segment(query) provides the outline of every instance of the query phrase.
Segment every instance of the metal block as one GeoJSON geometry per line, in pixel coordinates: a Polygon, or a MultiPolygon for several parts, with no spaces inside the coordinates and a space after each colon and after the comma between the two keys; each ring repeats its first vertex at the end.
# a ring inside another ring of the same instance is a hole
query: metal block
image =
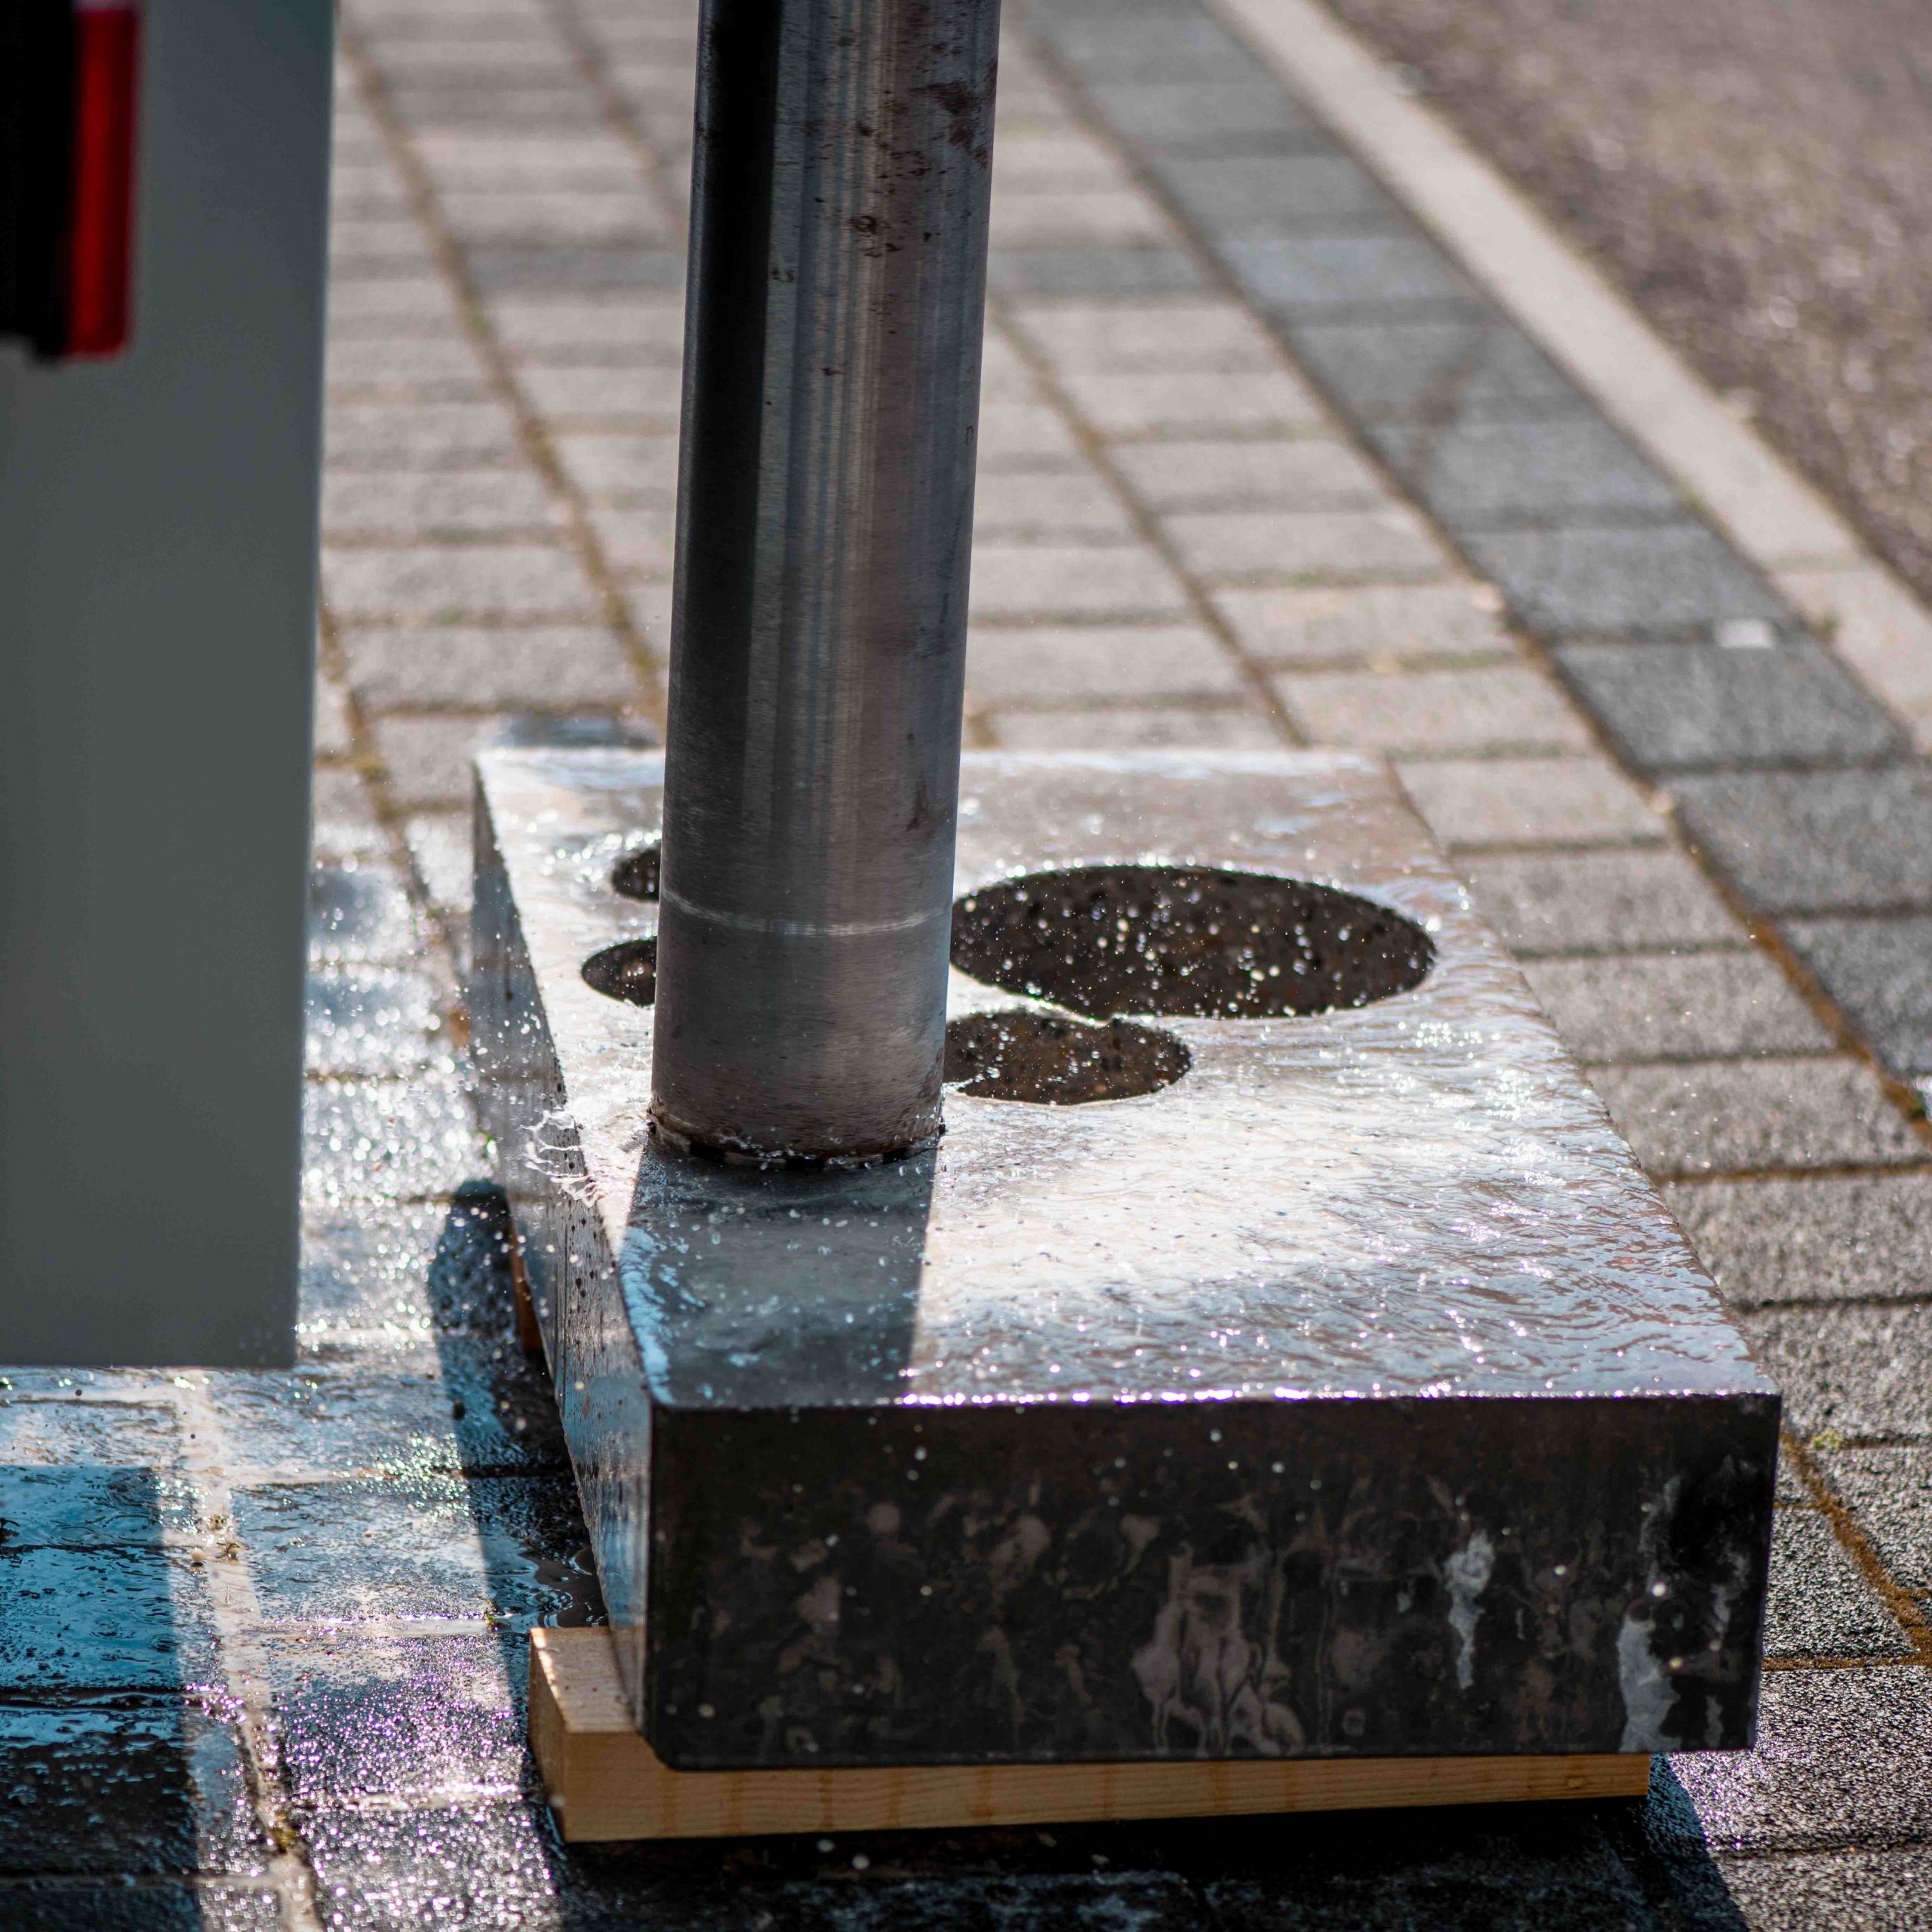
{"type": "Polygon", "coordinates": [[[651,903],[614,890],[650,891],[662,763],[646,753],[495,750],[479,760],[474,1040],[635,1713],[657,1753],[674,1768],[1260,1756],[1594,1753],[1745,1746],[1752,1736],[1779,1397],[1750,1363],[1677,1229],[1381,765],[1351,755],[968,756],[963,769],[944,1140],[924,1155],[848,1173],[734,1167],[667,1154],[648,1133],[651,903]],[[1318,883],[1252,921],[1232,873],[1318,883]],[[1011,887],[1021,875],[1123,866],[1185,869],[1179,884],[1137,870],[1011,887]],[[1034,1092],[1149,1091],[1075,1105],[990,1097],[1031,1080],[1034,1092]]]}

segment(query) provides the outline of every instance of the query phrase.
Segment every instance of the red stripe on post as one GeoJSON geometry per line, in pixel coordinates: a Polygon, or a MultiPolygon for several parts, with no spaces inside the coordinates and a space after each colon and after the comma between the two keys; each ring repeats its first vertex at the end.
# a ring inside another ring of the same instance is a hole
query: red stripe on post
{"type": "Polygon", "coordinates": [[[91,5],[84,1],[75,8],[75,128],[67,276],[66,353],[74,355],[110,356],[125,348],[129,336],[135,128],[140,30],[140,13],[134,5],[91,5]]]}

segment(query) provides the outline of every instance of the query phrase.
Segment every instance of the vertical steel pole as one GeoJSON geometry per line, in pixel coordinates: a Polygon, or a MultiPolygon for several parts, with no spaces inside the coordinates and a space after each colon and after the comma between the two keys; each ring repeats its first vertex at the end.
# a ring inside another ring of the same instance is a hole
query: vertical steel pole
{"type": "Polygon", "coordinates": [[[866,1160],[930,1143],[938,1131],[989,195],[998,0],[705,0],[701,35],[659,946],[653,1117],[674,1141],[756,1159],[866,1160]]]}

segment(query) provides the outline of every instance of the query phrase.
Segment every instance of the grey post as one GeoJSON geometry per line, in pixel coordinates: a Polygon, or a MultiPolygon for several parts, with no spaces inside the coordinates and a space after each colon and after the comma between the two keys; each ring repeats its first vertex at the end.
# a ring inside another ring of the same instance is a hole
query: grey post
{"type": "Polygon", "coordinates": [[[275,1364],[294,1358],[317,502],[333,7],[324,0],[169,0],[147,8],[140,132],[133,347],[121,361],[43,367],[0,346],[0,1363],[275,1364]]]}
{"type": "Polygon", "coordinates": [[[988,211],[998,0],[706,0],[701,33],[652,1102],[654,1121],[675,1141],[756,1158],[865,1160],[930,1143],[938,1131],[988,211]]]}

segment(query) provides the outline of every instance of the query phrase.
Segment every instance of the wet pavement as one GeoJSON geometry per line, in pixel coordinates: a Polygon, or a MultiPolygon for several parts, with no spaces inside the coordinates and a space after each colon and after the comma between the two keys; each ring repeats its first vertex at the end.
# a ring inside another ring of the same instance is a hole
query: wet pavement
{"type": "Polygon", "coordinates": [[[1334,7],[1583,245],[1713,387],[1755,420],[1918,587],[1932,595],[1932,266],[1924,245],[1932,187],[1932,18],[1912,0],[1710,0],[1691,8],[1649,0],[1509,0],[1474,8],[1451,0],[1333,0],[1334,7]]]}
{"type": "Polygon", "coordinates": [[[1020,1925],[1688,1927],[1912,1924],[1932,1833],[1932,1571],[1926,1534],[1932,1334],[1920,1258],[1932,1220],[1908,949],[1863,943],[1901,925],[1922,873],[1923,782],[1875,736],[1820,754],[1790,731],[1871,729],[1871,712],[1814,703],[1832,678],[1807,646],[1759,689],[1792,771],[1667,768],[1683,732],[1723,724],[1734,700],[1694,681],[1647,718],[1629,652],[1687,651],[1676,623],[1752,620],[1750,574],[1678,521],[1657,568],[1629,568],[1626,529],[1670,523],[1494,315],[1436,302],[1435,272],[1334,164],[1309,115],[1173,0],[1137,12],[1180,26],[1168,43],[1043,10],[1054,51],[1014,14],[1004,59],[970,674],[972,741],[982,747],[1357,745],[1389,752],[1437,838],[1538,971],[1542,994],[1792,1401],[1759,1749],[1661,1765],[1647,1805],[583,1851],[551,1831],[521,1742],[526,1627],[598,1614],[548,1395],[514,1344],[500,1247],[472,1192],[492,1166],[471,1100],[460,981],[466,940],[468,749],[484,737],[649,738],[661,718],[693,20],[669,0],[353,0],[339,95],[303,1361],[290,1376],[0,1374],[0,1924],[9,1927],[1020,1925]],[[1617,543],[1537,547],[1509,534],[1498,471],[1567,479],[1566,512],[1626,529],[1617,543]],[[1399,431],[1437,367],[1471,352],[1468,436],[1425,463],[1399,431]],[[1560,683],[1532,626],[1548,615],[1595,627],[1560,683]],[[1256,232],[1289,176],[1312,234],[1256,232]],[[1496,521],[1477,577],[1444,537],[1496,521]],[[1689,853],[1668,798],[1697,823],[1713,864],[1689,853]]]}

